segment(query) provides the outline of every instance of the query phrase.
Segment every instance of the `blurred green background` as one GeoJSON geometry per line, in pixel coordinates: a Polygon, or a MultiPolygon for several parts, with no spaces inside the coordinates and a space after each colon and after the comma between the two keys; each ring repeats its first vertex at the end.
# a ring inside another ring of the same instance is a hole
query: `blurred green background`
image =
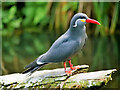
{"type": "MultiPolygon", "coordinates": [[[[101,26],[92,24],[87,24],[87,29],[88,39],[84,48],[79,54],[72,59],[72,63],[75,65],[82,64],[86,64],[90,65],[90,67],[89,71],[93,71],[97,70],[108,69],[116,68],[119,72],[120,68],[119,66],[120,64],[120,60],[119,62],[120,56],[120,18],[119,20],[120,14],[120,3],[118,2],[65,2],[2,2],[2,23],[0,26],[1,29],[2,27],[2,33],[0,30],[0,34],[2,37],[2,64],[1,62],[2,69],[2,73],[0,74],[5,74],[17,72],[21,72],[23,71],[25,66],[35,59],[40,55],[46,52],[55,40],[67,30],[69,26],[70,21],[73,15],[79,12],[81,12],[85,13],[91,18],[95,19],[101,23],[101,26]]],[[[119,77],[117,73],[113,75],[113,81],[108,84],[107,87],[116,88],[118,87],[118,82],[120,79],[120,75],[119,77]]],[[[59,64],[47,65],[40,69],[52,69],[56,68],[63,67],[63,63],[57,63],[59,64]]]]}

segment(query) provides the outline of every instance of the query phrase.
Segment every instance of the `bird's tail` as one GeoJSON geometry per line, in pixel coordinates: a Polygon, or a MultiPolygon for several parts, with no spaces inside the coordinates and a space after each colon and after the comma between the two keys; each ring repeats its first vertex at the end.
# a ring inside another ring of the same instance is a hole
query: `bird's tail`
{"type": "Polygon", "coordinates": [[[23,74],[30,73],[31,74],[35,71],[42,67],[44,65],[48,63],[44,63],[39,65],[36,63],[36,60],[34,61],[25,67],[26,70],[21,73],[23,74]]]}

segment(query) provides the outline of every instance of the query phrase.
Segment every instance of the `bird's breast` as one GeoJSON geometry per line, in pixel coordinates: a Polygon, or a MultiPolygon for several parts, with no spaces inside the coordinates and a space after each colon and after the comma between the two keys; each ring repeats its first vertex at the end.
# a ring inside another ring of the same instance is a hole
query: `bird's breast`
{"type": "Polygon", "coordinates": [[[76,53],[80,51],[83,47],[85,43],[85,39],[87,39],[85,37],[81,37],[77,39],[76,42],[76,49],[74,53],[76,53]]]}

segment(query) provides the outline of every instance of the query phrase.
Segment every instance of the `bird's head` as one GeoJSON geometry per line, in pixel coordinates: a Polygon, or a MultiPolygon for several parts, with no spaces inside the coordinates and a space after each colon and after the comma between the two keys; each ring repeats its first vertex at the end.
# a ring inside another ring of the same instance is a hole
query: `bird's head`
{"type": "Polygon", "coordinates": [[[71,21],[71,27],[76,28],[74,27],[79,27],[83,26],[87,23],[91,23],[100,25],[101,24],[97,21],[93,19],[88,18],[88,16],[86,14],[82,13],[78,13],[74,15],[71,21]]]}

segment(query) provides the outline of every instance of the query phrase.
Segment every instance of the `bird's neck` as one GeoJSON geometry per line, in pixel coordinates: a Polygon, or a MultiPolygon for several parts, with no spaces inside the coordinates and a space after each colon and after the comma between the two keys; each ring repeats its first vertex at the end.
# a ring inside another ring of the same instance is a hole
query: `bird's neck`
{"type": "Polygon", "coordinates": [[[77,27],[73,28],[75,27],[70,27],[69,29],[69,33],[73,36],[80,36],[78,37],[85,35],[86,33],[86,27],[84,26],[80,27],[77,27]]]}

